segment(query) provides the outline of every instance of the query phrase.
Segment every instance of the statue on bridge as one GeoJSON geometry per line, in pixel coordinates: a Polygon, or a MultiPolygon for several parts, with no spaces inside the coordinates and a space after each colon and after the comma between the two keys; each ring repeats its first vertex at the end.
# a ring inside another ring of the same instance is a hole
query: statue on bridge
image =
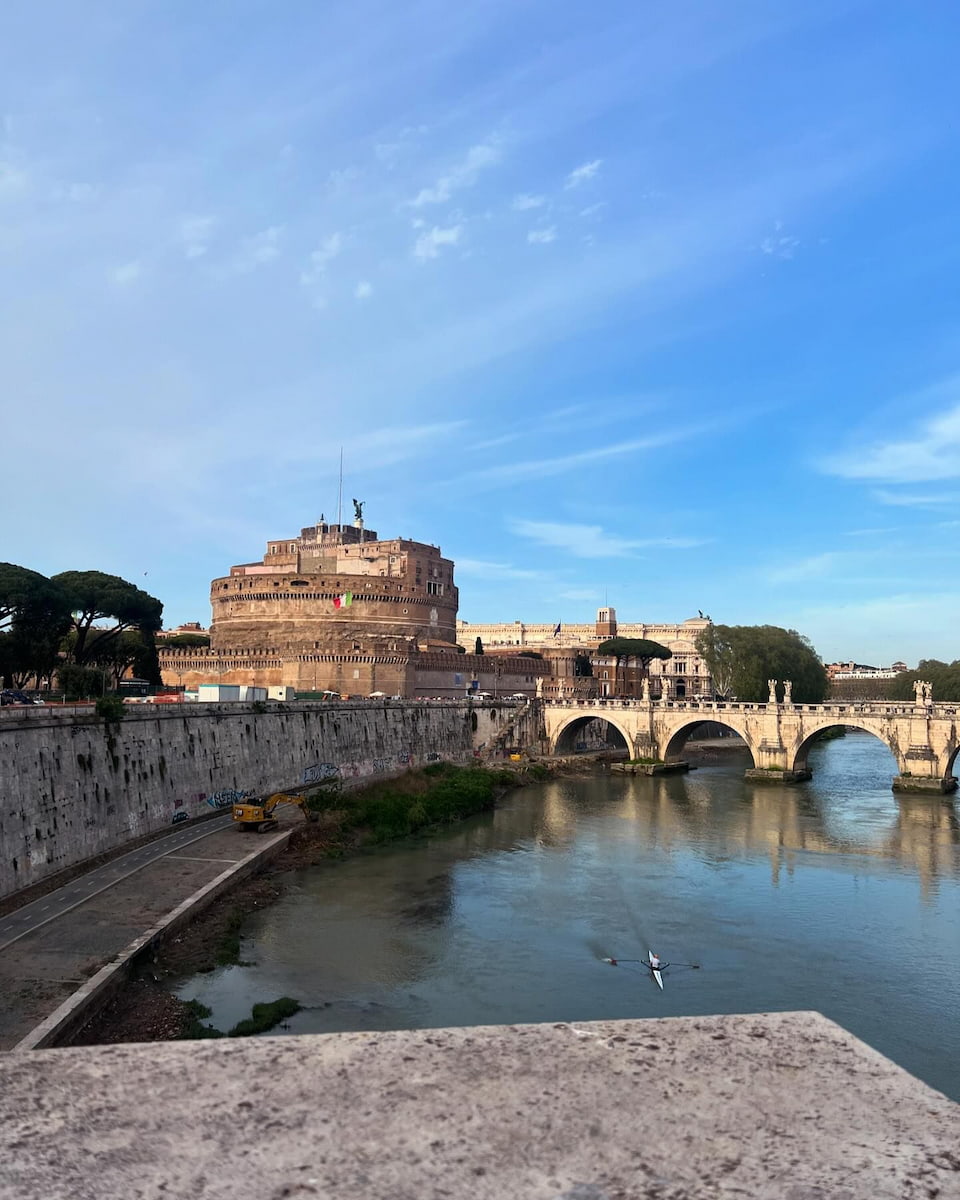
{"type": "Polygon", "coordinates": [[[768,704],[776,704],[777,702],[776,689],[778,680],[773,679],[768,679],[769,695],[768,700],[768,704]]]}
{"type": "Polygon", "coordinates": [[[917,705],[927,705],[932,704],[932,682],[917,680],[914,683],[914,687],[917,705]]]}
{"type": "Polygon", "coordinates": [[[792,704],[792,680],[786,680],[784,683],[784,695],[783,702],[785,705],[792,704]]]}
{"type": "Polygon", "coordinates": [[[642,700],[648,702],[651,700],[650,683],[649,677],[645,675],[642,685],[642,700]]]}
{"type": "Polygon", "coordinates": [[[669,681],[667,677],[661,677],[661,690],[660,701],[664,703],[668,702],[670,698],[669,681]]]}

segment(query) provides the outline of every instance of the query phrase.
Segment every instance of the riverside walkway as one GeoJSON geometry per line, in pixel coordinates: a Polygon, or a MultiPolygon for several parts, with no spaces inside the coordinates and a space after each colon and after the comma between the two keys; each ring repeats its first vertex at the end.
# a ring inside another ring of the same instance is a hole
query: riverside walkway
{"type": "Polygon", "coordinates": [[[237,872],[253,873],[254,861],[286,841],[288,832],[257,838],[241,835],[227,816],[189,828],[183,828],[106,863],[4,917],[0,923],[0,1050],[13,1050],[65,1005],[71,1005],[78,993],[83,1001],[100,974],[106,986],[111,963],[122,973],[128,959],[145,948],[169,918],[208,889],[234,882],[237,872]]]}

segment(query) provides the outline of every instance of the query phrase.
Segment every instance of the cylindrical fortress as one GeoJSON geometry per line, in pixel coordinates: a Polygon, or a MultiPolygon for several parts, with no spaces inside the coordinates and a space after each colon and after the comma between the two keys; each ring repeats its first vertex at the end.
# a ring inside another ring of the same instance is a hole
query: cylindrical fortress
{"type": "Polygon", "coordinates": [[[383,540],[357,527],[317,525],[303,530],[299,538],[269,543],[263,561],[231,567],[230,574],[211,583],[211,648],[237,650],[269,646],[282,651],[387,652],[404,650],[412,644],[456,645],[458,594],[453,579],[453,561],[443,558],[438,547],[402,539],[383,540]]]}

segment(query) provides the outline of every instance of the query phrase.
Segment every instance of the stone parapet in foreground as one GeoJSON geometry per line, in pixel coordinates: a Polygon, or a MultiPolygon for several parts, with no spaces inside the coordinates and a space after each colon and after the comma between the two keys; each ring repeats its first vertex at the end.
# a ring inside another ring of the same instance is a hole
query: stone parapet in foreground
{"type": "Polygon", "coordinates": [[[960,1198],[960,1108],[817,1013],[788,1013],[114,1046],[0,1055],[0,1194],[5,1200],[173,1196],[236,1199],[322,1196],[339,1200],[531,1197],[555,1200],[756,1198],[760,1200],[960,1198]]]}

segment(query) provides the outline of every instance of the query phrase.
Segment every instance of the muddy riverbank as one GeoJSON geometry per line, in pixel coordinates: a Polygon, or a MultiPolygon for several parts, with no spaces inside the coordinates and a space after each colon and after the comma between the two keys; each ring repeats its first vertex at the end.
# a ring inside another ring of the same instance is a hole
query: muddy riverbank
{"type": "Polygon", "coordinates": [[[444,764],[346,794],[318,798],[317,820],[296,827],[286,848],[259,875],[238,885],[217,905],[198,916],[185,930],[154,948],[150,958],[139,963],[127,984],[71,1041],[75,1045],[170,1040],[190,1036],[195,1027],[193,1012],[170,989],[177,979],[240,961],[239,931],[250,914],[274,903],[284,895],[284,875],[350,856],[371,845],[394,841],[492,808],[504,794],[531,781],[541,781],[557,774],[578,774],[597,767],[587,761],[570,764],[525,763],[491,767],[453,768],[444,764]]]}

